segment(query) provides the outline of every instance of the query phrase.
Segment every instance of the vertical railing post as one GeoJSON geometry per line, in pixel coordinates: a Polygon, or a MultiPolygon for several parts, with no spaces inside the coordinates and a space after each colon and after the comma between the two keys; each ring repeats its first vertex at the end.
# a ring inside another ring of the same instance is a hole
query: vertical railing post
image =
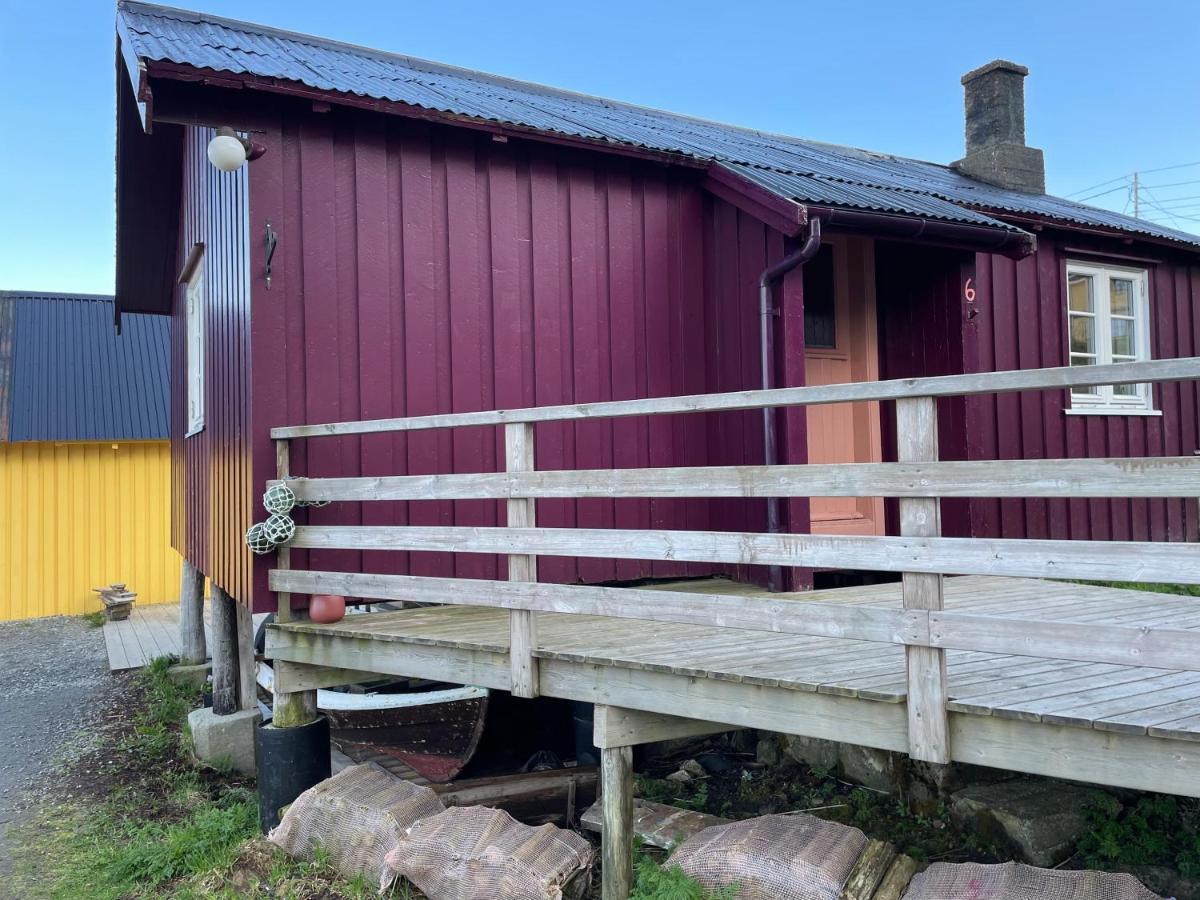
{"type": "MultiPolygon", "coordinates": [[[[511,610],[510,615],[510,643],[511,693],[516,696],[530,698],[538,696],[538,680],[537,661],[534,655],[537,645],[537,620],[532,610],[511,610]]],[[[515,423],[505,425],[506,472],[523,472],[535,470],[534,427],[533,423],[515,423]]],[[[511,528],[526,528],[535,526],[535,500],[531,498],[515,498],[507,500],[507,526],[511,528]]],[[[508,580],[533,582],[537,580],[536,555],[510,554],[508,558],[508,580]]]]}
{"type": "MultiPolygon", "coordinates": [[[[290,444],[288,439],[284,438],[275,440],[277,478],[282,481],[290,478],[290,444]]],[[[277,602],[276,621],[282,623],[291,621],[292,617],[290,592],[277,592],[277,602]]],[[[290,548],[284,545],[277,548],[276,568],[282,570],[290,569],[290,548]]]]}
{"type": "MultiPolygon", "coordinates": [[[[949,738],[947,682],[944,649],[909,645],[906,649],[909,754],[912,758],[935,763],[949,763],[949,738]]],[[[896,405],[897,459],[901,462],[931,462],[938,460],[937,410],[936,400],[930,396],[899,399],[896,405]]],[[[917,538],[938,537],[941,533],[940,501],[936,496],[899,499],[901,536],[917,538]]],[[[904,609],[939,610],[943,608],[943,575],[903,572],[902,577],[902,595],[904,609]]]]}

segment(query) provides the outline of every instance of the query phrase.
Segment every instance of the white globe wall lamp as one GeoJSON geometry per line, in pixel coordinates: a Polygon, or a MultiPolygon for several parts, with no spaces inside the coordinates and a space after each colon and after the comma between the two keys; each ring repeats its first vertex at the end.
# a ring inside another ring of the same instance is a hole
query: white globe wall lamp
{"type": "Polygon", "coordinates": [[[210,141],[207,148],[208,159],[216,169],[226,172],[234,172],[248,161],[255,160],[265,152],[265,147],[246,138],[240,137],[231,127],[222,126],[216,129],[216,134],[210,141]]]}

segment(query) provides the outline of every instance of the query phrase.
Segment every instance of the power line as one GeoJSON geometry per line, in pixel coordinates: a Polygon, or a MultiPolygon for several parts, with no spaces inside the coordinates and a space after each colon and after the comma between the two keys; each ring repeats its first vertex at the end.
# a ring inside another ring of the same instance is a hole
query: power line
{"type": "Polygon", "coordinates": [[[1157,209],[1167,218],[1177,223],[1183,221],[1189,221],[1200,222],[1200,217],[1180,214],[1170,211],[1163,207],[1156,197],[1150,194],[1148,189],[1144,189],[1147,196],[1146,202],[1157,209]]]}
{"type": "Polygon", "coordinates": [[[1151,174],[1163,171],[1166,171],[1189,167],[1200,166],[1200,161],[1180,164],[1152,169],[1146,170],[1140,170],[1142,174],[1151,174]]]}
{"type": "Polygon", "coordinates": [[[1141,187],[1155,189],[1200,184],[1200,179],[1179,182],[1148,185],[1144,185],[1141,187]]]}
{"type": "MultiPolygon", "coordinates": [[[[1068,198],[1074,198],[1082,194],[1088,193],[1098,188],[1105,187],[1120,181],[1128,181],[1133,175],[1125,175],[1101,182],[1065,195],[1068,198]]],[[[1144,170],[1139,170],[1142,175],[1193,167],[1200,166],[1200,161],[1191,162],[1144,170]]],[[[1103,196],[1103,194],[1096,194],[1092,196],[1103,196]]]]}
{"type": "Polygon", "coordinates": [[[1089,195],[1085,197],[1079,198],[1078,202],[1083,202],[1120,191],[1129,189],[1127,184],[1123,184],[1114,188],[1101,192],[1089,195]]]}
{"type": "Polygon", "coordinates": [[[1097,188],[1104,187],[1119,181],[1127,181],[1131,176],[1125,175],[1118,178],[1111,179],[1074,192],[1066,195],[1067,198],[1073,198],[1081,194],[1089,192],[1097,188]]]}

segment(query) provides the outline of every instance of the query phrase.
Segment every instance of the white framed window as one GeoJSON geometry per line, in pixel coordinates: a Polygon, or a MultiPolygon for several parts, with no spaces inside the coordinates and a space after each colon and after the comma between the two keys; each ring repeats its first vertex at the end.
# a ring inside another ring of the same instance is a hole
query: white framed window
{"type": "Polygon", "coordinates": [[[186,323],[187,409],[187,425],[186,436],[191,436],[203,430],[205,423],[205,332],[204,260],[202,255],[194,266],[186,287],[186,323]]]}
{"type": "MultiPolygon", "coordinates": [[[[1145,270],[1108,266],[1072,261],[1067,264],[1067,308],[1069,361],[1071,366],[1096,365],[1147,360],[1151,358],[1150,348],[1148,278],[1145,270]]],[[[1072,389],[1071,397],[1071,413],[1155,415],[1150,384],[1133,384],[1072,389]]]]}

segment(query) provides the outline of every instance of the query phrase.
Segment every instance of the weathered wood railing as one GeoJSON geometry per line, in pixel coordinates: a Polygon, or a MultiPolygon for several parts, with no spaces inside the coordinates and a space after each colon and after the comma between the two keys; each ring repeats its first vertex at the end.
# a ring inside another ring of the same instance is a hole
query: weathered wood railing
{"type": "Polygon", "coordinates": [[[496,553],[509,555],[508,581],[290,570],[286,548],[269,580],[280,595],[280,620],[290,616],[290,593],[334,592],[369,599],[419,601],[510,609],[512,692],[533,697],[538,690],[536,612],[587,614],[901,644],[907,655],[909,751],[918,760],[950,761],[945,649],[1200,671],[1200,632],[1179,629],[1021,620],[943,611],[942,575],[959,574],[1200,583],[1200,545],[1131,542],[941,538],[940,497],[1200,497],[1200,457],[938,462],[936,397],[1167,381],[1200,380],[1200,358],[1111,365],[977,374],[275,428],[280,473],[301,499],[330,501],[506,499],[508,527],[374,526],[300,526],[291,547],[496,553]],[[534,463],[533,424],[541,422],[896,399],[898,463],[537,471],[534,463]],[[534,504],[540,498],[759,497],[879,496],[900,498],[901,536],[859,537],[697,531],[536,528],[534,504]],[[903,573],[902,610],[721,595],[536,583],[537,555],[868,569],[903,573]],[[502,424],[506,431],[506,472],[334,478],[292,478],[287,445],[291,439],[502,424]]]}

